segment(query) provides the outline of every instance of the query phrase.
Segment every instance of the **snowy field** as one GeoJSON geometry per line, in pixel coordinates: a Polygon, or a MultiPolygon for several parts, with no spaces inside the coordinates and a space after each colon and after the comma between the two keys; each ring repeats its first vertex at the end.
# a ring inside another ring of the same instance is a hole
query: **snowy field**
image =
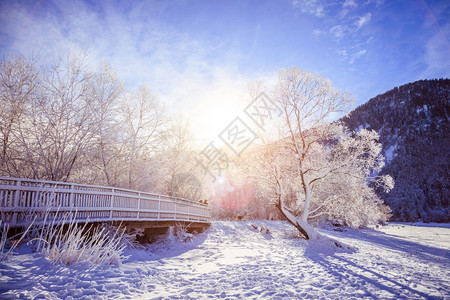
{"type": "MultiPolygon", "coordinates": [[[[450,299],[450,225],[402,224],[391,224],[378,230],[344,231],[320,230],[324,234],[350,246],[354,249],[337,251],[320,243],[310,243],[293,237],[293,231],[290,225],[280,222],[264,222],[272,234],[264,234],[252,228],[249,222],[214,222],[211,228],[196,237],[193,242],[178,244],[172,240],[151,245],[145,250],[126,250],[127,257],[120,267],[111,266],[93,270],[82,264],[67,266],[51,264],[26,246],[17,249],[18,254],[0,264],[0,299],[69,299],[73,298],[92,299],[201,299],[216,298],[239,299],[445,299],[450,299]]],[[[263,223],[255,221],[258,226],[263,223]]]]}

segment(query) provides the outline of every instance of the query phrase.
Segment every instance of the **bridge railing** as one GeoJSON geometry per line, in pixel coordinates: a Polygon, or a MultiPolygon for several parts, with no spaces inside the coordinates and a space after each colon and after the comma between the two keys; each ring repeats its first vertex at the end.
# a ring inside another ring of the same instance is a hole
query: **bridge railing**
{"type": "Polygon", "coordinates": [[[81,222],[130,221],[188,221],[210,223],[210,207],[199,202],[181,198],[118,188],[71,183],[4,177],[0,177],[0,212],[2,221],[12,227],[26,226],[34,217],[36,223],[43,222],[44,218],[51,219],[58,215],[68,212],[76,213],[76,219],[81,222]]]}

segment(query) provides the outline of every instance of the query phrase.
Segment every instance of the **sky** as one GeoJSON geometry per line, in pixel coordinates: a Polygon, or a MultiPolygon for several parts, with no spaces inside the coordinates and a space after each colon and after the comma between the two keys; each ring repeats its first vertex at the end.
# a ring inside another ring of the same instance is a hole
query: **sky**
{"type": "Polygon", "coordinates": [[[253,80],[262,80],[264,89],[270,89],[278,70],[292,66],[317,73],[330,79],[335,87],[351,92],[356,99],[355,108],[375,96],[400,85],[421,79],[450,78],[450,1],[397,0],[297,0],[259,1],[233,0],[221,1],[213,0],[195,1],[179,0],[121,1],[117,0],[99,1],[0,1],[0,54],[4,57],[20,55],[30,56],[33,51],[45,57],[67,53],[68,49],[81,49],[88,52],[92,63],[109,63],[130,88],[146,84],[171,115],[182,115],[191,122],[191,128],[198,142],[206,144],[220,134],[243,110],[249,100],[248,83],[253,80]]]}

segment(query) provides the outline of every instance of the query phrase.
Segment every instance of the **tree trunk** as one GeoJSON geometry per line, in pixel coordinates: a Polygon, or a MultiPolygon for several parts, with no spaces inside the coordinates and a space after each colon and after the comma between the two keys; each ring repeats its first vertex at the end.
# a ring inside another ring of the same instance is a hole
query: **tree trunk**
{"type": "Polygon", "coordinates": [[[296,222],[295,218],[291,218],[290,216],[294,217],[293,216],[293,215],[288,212],[285,207],[278,203],[276,206],[283,215],[294,227],[298,229],[305,239],[310,239],[309,236],[305,230],[296,222]],[[287,212],[289,213],[286,213],[287,212]]]}
{"type": "Polygon", "coordinates": [[[305,210],[302,214],[300,218],[295,217],[284,205],[284,198],[282,192],[280,192],[278,202],[276,206],[280,211],[293,226],[298,229],[305,239],[318,239],[320,235],[315,228],[308,224],[307,219],[302,219],[308,214],[305,214],[305,210]]]}
{"type": "Polygon", "coordinates": [[[302,187],[305,194],[305,203],[303,211],[300,218],[306,223],[309,215],[310,210],[309,210],[311,202],[311,195],[312,197],[311,187],[309,182],[305,176],[305,175],[303,167],[302,165],[300,168],[300,174],[302,187]]]}

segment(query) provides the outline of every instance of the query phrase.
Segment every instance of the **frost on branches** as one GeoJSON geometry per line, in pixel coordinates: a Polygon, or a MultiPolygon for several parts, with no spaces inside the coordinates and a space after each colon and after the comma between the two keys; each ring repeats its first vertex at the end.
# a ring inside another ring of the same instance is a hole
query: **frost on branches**
{"type": "Polygon", "coordinates": [[[362,130],[358,132],[349,132],[343,125],[328,122],[339,113],[344,112],[352,100],[350,96],[333,87],[330,81],[317,75],[292,68],[279,72],[279,79],[273,98],[283,110],[283,123],[278,129],[278,138],[274,141],[264,140],[264,151],[255,151],[253,162],[263,162],[258,171],[268,184],[272,184],[276,197],[276,205],[284,216],[295,226],[306,239],[317,239],[321,237],[316,229],[308,223],[313,219],[322,218],[339,221],[353,227],[362,227],[384,221],[388,218],[390,211],[374,193],[373,186],[384,187],[387,193],[394,186],[391,176],[376,176],[384,164],[384,158],[381,154],[381,144],[377,142],[379,136],[375,131],[362,130]]]}

